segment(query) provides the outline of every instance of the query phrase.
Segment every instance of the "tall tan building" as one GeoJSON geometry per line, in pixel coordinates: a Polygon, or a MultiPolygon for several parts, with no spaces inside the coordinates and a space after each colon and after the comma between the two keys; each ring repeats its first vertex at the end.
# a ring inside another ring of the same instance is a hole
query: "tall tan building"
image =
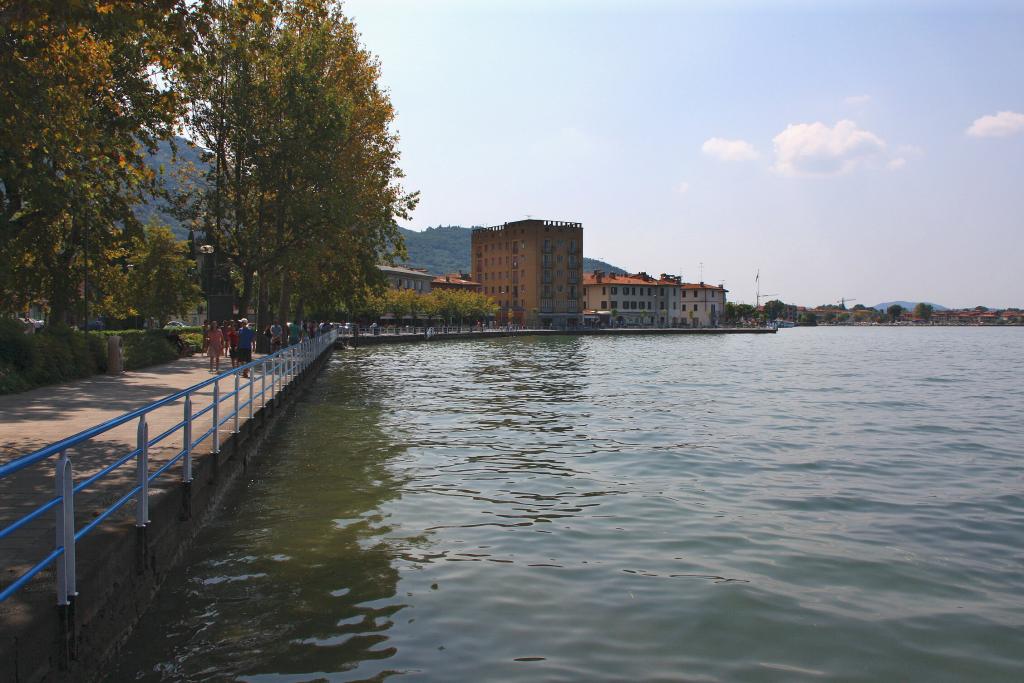
{"type": "Polygon", "coordinates": [[[473,230],[471,252],[474,280],[480,284],[484,293],[495,299],[499,306],[498,322],[546,328],[571,329],[582,324],[582,265],[583,231],[581,223],[528,219],[473,230]]]}

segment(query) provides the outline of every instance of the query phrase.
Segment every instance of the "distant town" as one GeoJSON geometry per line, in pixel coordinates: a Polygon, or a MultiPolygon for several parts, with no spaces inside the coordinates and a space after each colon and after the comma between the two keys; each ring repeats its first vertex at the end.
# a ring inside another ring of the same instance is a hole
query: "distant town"
{"type": "MultiPolygon", "coordinates": [[[[483,294],[495,300],[495,324],[564,329],[579,327],[689,327],[748,326],[778,323],[804,326],[835,325],[1024,325],[1024,311],[1018,308],[994,310],[982,306],[955,310],[920,302],[904,302],[872,306],[857,304],[848,308],[845,301],[813,307],[794,305],[775,299],[754,305],[728,301],[726,283],[687,282],[678,274],[630,273],[602,261],[584,258],[583,225],[578,222],[526,219],[491,227],[441,226],[417,233],[403,229],[410,251],[409,265],[380,265],[392,289],[414,291],[425,294],[434,290],[458,290],[483,294]],[[431,261],[447,264],[469,262],[469,273],[461,269],[440,274],[418,264],[431,261]]],[[[395,317],[385,313],[385,320],[395,317]]]]}

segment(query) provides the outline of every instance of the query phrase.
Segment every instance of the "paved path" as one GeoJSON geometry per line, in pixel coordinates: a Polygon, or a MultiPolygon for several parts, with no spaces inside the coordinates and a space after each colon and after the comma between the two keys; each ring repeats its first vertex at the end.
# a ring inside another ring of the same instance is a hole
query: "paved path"
{"type": "MultiPolygon", "coordinates": [[[[6,462],[211,378],[206,357],[196,356],[117,376],[100,375],[73,382],[0,397],[0,462],[6,462]]],[[[0,481],[0,527],[4,527],[53,497],[55,456],[0,481]]],[[[4,587],[53,548],[54,533],[53,513],[48,514],[0,541],[0,587],[4,587]]],[[[136,447],[137,419],[70,450],[76,484],[136,447]]],[[[135,466],[131,461],[76,496],[76,528],[80,528],[134,486],[135,466]]],[[[183,419],[183,399],[146,415],[151,440],[183,419]]],[[[182,437],[180,431],[149,451],[151,472],[182,450],[182,437]]],[[[152,486],[155,496],[163,486],[177,485],[182,476],[177,464],[152,486]]],[[[24,589],[32,591],[52,591],[52,571],[46,571],[24,589]]],[[[193,397],[193,413],[211,404],[212,384],[193,397]]],[[[212,411],[193,425],[193,439],[211,428],[212,411]]],[[[212,440],[208,438],[193,450],[197,457],[210,451],[212,440]]],[[[221,381],[221,394],[234,388],[234,378],[221,381]]],[[[230,421],[221,427],[221,441],[227,437],[233,426],[230,421]]],[[[122,520],[134,514],[130,504],[116,516],[122,520]]],[[[232,400],[221,403],[222,416],[231,410],[232,400]]],[[[17,595],[0,605],[0,620],[8,603],[17,600],[17,595]]]]}

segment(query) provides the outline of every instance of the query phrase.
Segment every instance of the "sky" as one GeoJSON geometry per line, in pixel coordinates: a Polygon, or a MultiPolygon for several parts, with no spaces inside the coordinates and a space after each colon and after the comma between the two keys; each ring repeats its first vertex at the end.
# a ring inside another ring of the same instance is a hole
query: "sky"
{"type": "Polygon", "coordinates": [[[1024,306],[1024,2],[732,2],[701,3],[569,1],[349,0],[342,5],[358,25],[365,47],[381,59],[382,80],[396,107],[405,188],[422,193],[409,227],[495,225],[527,217],[579,221],[584,225],[584,253],[632,271],[682,274],[686,280],[725,283],[731,300],[754,303],[756,272],[763,295],[802,305],[920,299],[948,306],[1024,306]]]}

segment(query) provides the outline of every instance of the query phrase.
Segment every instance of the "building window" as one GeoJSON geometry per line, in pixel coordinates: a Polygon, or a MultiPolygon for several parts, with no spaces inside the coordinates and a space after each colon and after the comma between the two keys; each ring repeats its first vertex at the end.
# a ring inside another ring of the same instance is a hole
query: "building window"
{"type": "Polygon", "coordinates": [[[602,309],[606,309],[607,307],[607,301],[601,301],[600,304],[600,308],[602,309]]]}
{"type": "Polygon", "coordinates": [[[610,302],[612,310],[613,309],[616,309],[618,306],[618,302],[613,300],[610,302]]]}
{"type": "Polygon", "coordinates": [[[617,291],[617,287],[611,287],[611,294],[614,295],[618,293],[617,291]]]}

